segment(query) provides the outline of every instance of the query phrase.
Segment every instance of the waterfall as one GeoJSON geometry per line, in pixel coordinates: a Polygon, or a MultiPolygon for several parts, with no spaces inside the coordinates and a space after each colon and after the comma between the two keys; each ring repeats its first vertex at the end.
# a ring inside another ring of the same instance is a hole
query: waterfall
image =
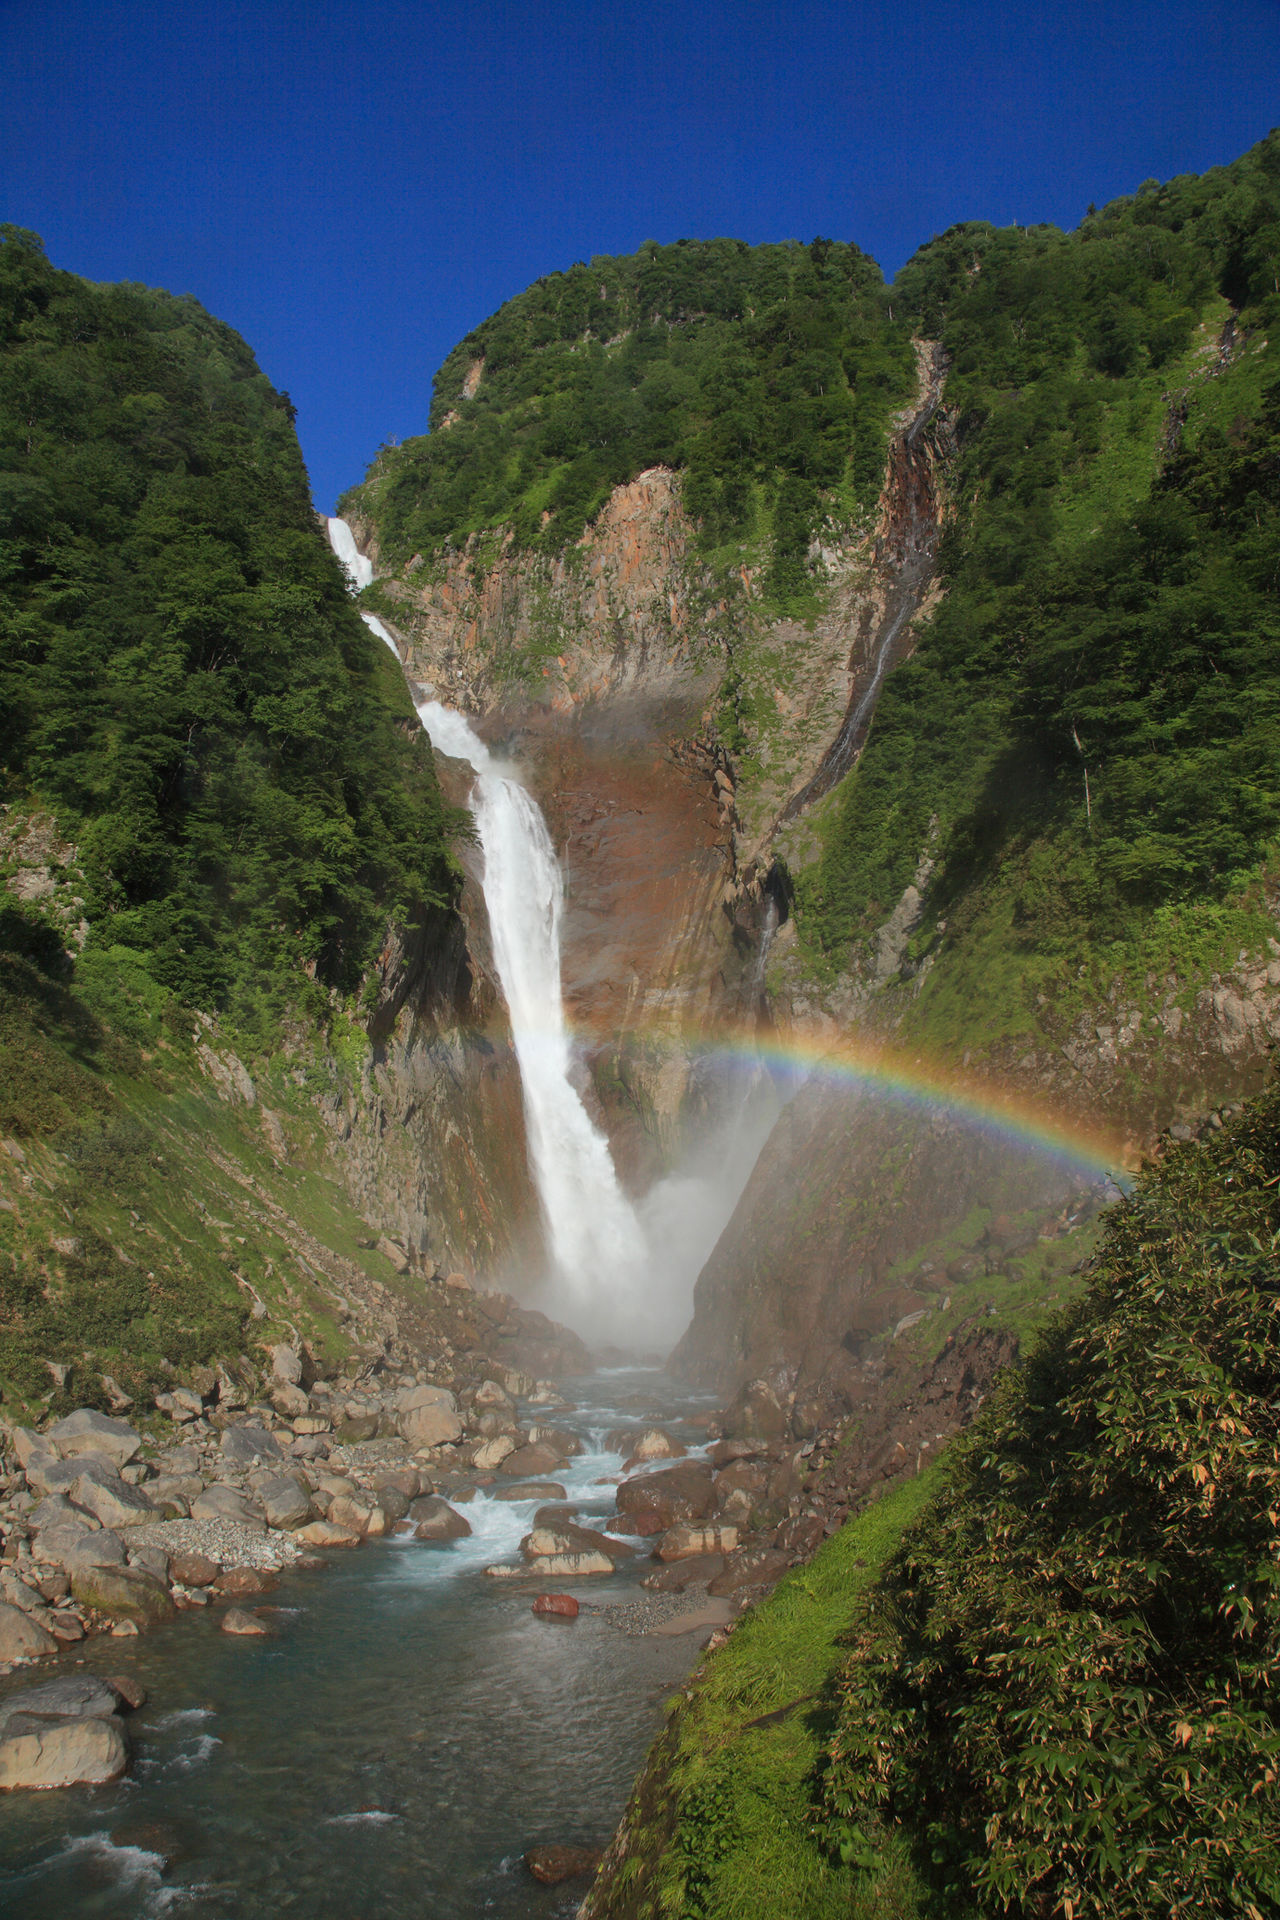
{"type": "Polygon", "coordinates": [[[471,802],[484,860],[483,885],[497,970],[507,1004],[522,1082],[530,1158],[556,1268],[577,1311],[615,1326],[634,1298],[646,1264],[645,1241],[635,1214],[619,1185],[606,1138],[593,1124],[571,1079],[571,1054],[561,995],[560,941],[563,877],[542,813],[528,791],[498,764],[461,715],[429,700],[417,708],[424,727],[438,751],[470,763],[477,776],[471,802]]]}
{"type": "MultiPolygon", "coordinates": [[[[359,551],[350,528],[345,521],[337,518],[327,518],[325,522],[327,536],[332,549],[345,571],[352,591],[358,593],[371,583],[373,575],[372,562],[359,551]]],[[[399,661],[400,655],[396,643],[380,619],[371,613],[361,610],[361,617],[370,630],[387,645],[399,661]]]]}
{"type": "MultiPolygon", "coordinates": [[[[538,804],[511,771],[499,764],[462,715],[430,700],[416,706],[423,727],[439,752],[468,763],[477,775],[470,800],[483,858],[482,882],[499,982],[506,1000],[521,1077],[530,1162],[554,1267],[552,1307],[591,1337],[651,1348],[676,1340],[687,1322],[694,1282],[735,1206],[780,1104],[770,1077],[757,1061],[722,1119],[687,1166],[663,1178],[634,1209],[620,1187],[607,1139],[592,1121],[573,1083],[571,1046],[563,1008],[560,961],[563,874],[538,804]]],[[[372,567],[344,520],[327,519],[327,536],[355,594],[372,582],[372,567]]],[[[753,986],[758,991],[777,914],[770,906],[753,986]]],[[[361,611],[366,624],[400,657],[393,638],[376,616],[361,611]]]]}

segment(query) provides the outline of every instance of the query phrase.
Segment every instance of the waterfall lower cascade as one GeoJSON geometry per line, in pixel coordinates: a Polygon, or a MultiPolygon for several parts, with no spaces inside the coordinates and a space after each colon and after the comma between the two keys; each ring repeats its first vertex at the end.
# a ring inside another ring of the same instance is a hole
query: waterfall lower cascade
{"type": "MultiPolygon", "coordinates": [[[[693,1284],[740,1195],[777,1110],[774,1091],[760,1067],[753,1068],[727,1127],[705,1145],[697,1166],[667,1175],[633,1208],[619,1184],[607,1139],[592,1121],[571,1078],[572,1053],[561,994],[560,931],[564,887],[562,871],[540,807],[512,771],[499,764],[462,715],[433,700],[416,705],[424,728],[438,752],[468,763],[477,775],[470,801],[483,856],[483,888],[499,981],[506,1001],[521,1078],[531,1170],[543,1213],[558,1289],[549,1305],[590,1337],[649,1347],[672,1343],[686,1323],[693,1284]]],[[[371,582],[373,569],[343,520],[328,519],[327,535],[355,593],[371,582]]],[[[366,624],[398,655],[394,641],[377,617],[361,612],[366,624]]]]}

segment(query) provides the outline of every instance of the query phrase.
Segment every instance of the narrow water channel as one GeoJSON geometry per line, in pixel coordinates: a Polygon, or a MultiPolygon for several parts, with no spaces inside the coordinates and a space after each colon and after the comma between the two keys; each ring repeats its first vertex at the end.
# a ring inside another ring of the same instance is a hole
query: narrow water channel
{"type": "MultiPolygon", "coordinates": [[[[129,1721],[135,1757],[130,1776],[111,1788],[7,1796],[0,1810],[0,1915],[19,1920],[137,1920],[167,1913],[206,1920],[260,1920],[295,1912],[312,1920],[436,1920],[572,1914],[584,1884],[541,1889],[522,1864],[524,1850],[543,1841],[602,1845],[613,1830],[669,1694],[695,1663],[706,1633],[631,1635],[609,1621],[608,1609],[639,1597],[646,1545],[611,1579],[561,1583],[585,1604],[576,1622],[543,1621],[530,1613],[537,1584],[499,1582],[483,1572],[493,1562],[513,1563],[536,1504],[492,1501],[482,1491],[465,1508],[474,1537],[440,1549],[406,1538],[370,1544],[317,1573],[289,1575],[274,1594],[276,1637],[248,1641],[220,1634],[215,1608],[138,1639],[88,1642],[82,1670],[64,1660],[59,1671],[131,1672],[148,1687],[148,1704],[129,1721]]],[[[613,1370],[565,1385],[577,1408],[556,1420],[577,1430],[588,1450],[557,1477],[586,1521],[609,1514],[622,1456],[602,1448],[607,1429],[657,1423],[695,1448],[702,1432],[689,1421],[708,1406],[653,1370],[613,1370]]],[[[0,1699],[48,1673],[40,1666],[5,1680],[0,1699]]]]}

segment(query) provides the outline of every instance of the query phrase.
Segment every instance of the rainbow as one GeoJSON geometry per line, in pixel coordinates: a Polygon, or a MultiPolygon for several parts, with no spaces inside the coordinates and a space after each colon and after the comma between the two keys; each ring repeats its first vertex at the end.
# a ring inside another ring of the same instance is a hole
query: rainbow
{"type": "Polygon", "coordinates": [[[908,1049],[828,1031],[791,1027],[781,1031],[741,1024],[705,1029],[662,1024],[608,1034],[575,1025],[572,1036],[584,1052],[633,1046],[644,1052],[669,1052],[745,1071],[762,1065],[783,1082],[832,1084],[923,1113],[943,1113],[957,1123],[1018,1148],[1048,1157],[1089,1178],[1107,1177],[1123,1188],[1140,1156],[1129,1139],[1116,1130],[1081,1123],[1020,1092],[908,1049]]]}

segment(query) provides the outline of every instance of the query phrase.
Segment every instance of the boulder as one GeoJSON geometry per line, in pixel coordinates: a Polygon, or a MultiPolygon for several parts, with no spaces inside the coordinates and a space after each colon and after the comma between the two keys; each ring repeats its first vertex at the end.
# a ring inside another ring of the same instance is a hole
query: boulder
{"type": "Polygon", "coordinates": [[[455,1394],[449,1388],[430,1383],[419,1383],[401,1390],[395,1397],[394,1404],[397,1412],[402,1415],[424,1406],[438,1406],[452,1412],[457,1412],[457,1402],[455,1394]]]}
{"type": "Polygon", "coordinates": [[[509,1435],[503,1434],[481,1441],[471,1454],[472,1465],[479,1471],[492,1471],[498,1469],[509,1456],[516,1451],[515,1443],[509,1435]]]}
{"type": "Polygon", "coordinates": [[[279,1382],[292,1386],[297,1386],[302,1382],[303,1368],[301,1357],[295,1349],[283,1343],[274,1346],[271,1350],[271,1361],[273,1377],[279,1382]]]}
{"type": "Polygon", "coordinates": [[[91,1452],[105,1455],[117,1469],[133,1459],[141,1445],[141,1436],[126,1422],[90,1409],[78,1409],[48,1428],[46,1437],[64,1459],[91,1452]]]}
{"type": "Polygon", "coordinates": [[[309,1411],[295,1416],[291,1422],[292,1430],[297,1438],[314,1438],[328,1433],[332,1427],[332,1421],[330,1415],[309,1411]]]}
{"type": "Polygon", "coordinates": [[[343,1418],[337,1429],[337,1439],[344,1445],[361,1444],[377,1437],[380,1424],[380,1417],[375,1411],[365,1413],[349,1414],[343,1418]]]}
{"type": "Polygon", "coordinates": [[[321,1548],[354,1548],[361,1544],[361,1535],[327,1520],[317,1520],[304,1525],[295,1532],[294,1539],[305,1545],[321,1548]]]}
{"type": "MultiPolygon", "coordinates": [[[[612,1574],[615,1570],[613,1560],[603,1552],[595,1550],[549,1553],[528,1562],[527,1572],[538,1577],[561,1578],[576,1578],[612,1574]]],[[[492,1574],[495,1569],[485,1569],[492,1574]]]]}
{"type": "Polygon", "coordinates": [[[146,1687],[132,1674],[113,1674],[106,1677],[106,1683],[115,1690],[126,1707],[133,1712],[146,1705],[147,1695],[146,1687]]]}
{"type": "Polygon", "coordinates": [[[621,1557],[631,1557],[635,1549],[601,1533],[558,1519],[553,1525],[535,1527],[521,1542],[521,1551],[526,1560],[533,1561],[552,1555],[589,1551],[597,1552],[615,1560],[621,1557]]]}
{"type": "Polygon", "coordinates": [[[0,1739],[0,1790],[27,1789],[38,1790],[80,1785],[104,1785],[120,1777],[128,1766],[128,1752],[120,1722],[110,1718],[61,1719],[22,1715],[11,1723],[12,1730],[0,1739]]]}
{"type": "Polygon", "coordinates": [[[506,1455],[497,1470],[505,1476],[515,1478],[526,1478],[532,1476],[546,1476],[562,1463],[566,1455],[556,1447],[545,1443],[532,1443],[515,1449],[506,1455]]]}
{"type": "Polygon", "coordinates": [[[141,1629],[166,1622],[174,1617],[175,1609],[168,1590],[152,1575],[134,1567],[91,1567],[76,1569],[72,1579],[72,1592],[79,1605],[91,1607],[115,1620],[132,1622],[141,1629]]]}
{"type": "MultiPolygon", "coordinates": [[[[444,1404],[428,1402],[414,1405],[400,1412],[398,1422],[402,1436],[409,1445],[415,1448],[428,1449],[456,1442],[462,1438],[463,1427],[456,1411],[444,1404]]],[[[414,1389],[419,1392],[436,1390],[414,1389]]]]}
{"type": "Polygon", "coordinates": [[[271,1628],[253,1613],[237,1608],[229,1608],[220,1622],[220,1630],[224,1633],[237,1636],[252,1637],[265,1637],[271,1634],[271,1628]]]}
{"type": "Polygon", "coordinates": [[[66,1460],[55,1454],[43,1454],[34,1457],[27,1467],[27,1481],[33,1490],[45,1494],[62,1493],[68,1495],[79,1479],[93,1479],[104,1485],[113,1485],[120,1477],[115,1464],[106,1454],[87,1452],[66,1460]]]}
{"type": "Polygon", "coordinates": [[[687,1449],[660,1429],[652,1428],[646,1430],[636,1439],[624,1464],[624,1470],[628,1471],[634,1466],[662,1459],[676,1460],[686,1457],[687,1449]]]}
{"type": "Polygon", "coordinates": [[[421,1476],[414,1467],[397,1467],[381,1470],[374,1476],[373,1485],[380,1498],[387,1490],[394,1490],[403,1496],[408,1502],[422,1494],[431,1492],[429,1486],[424,1486],[421,1476]]]}
{"type": "Polygon", "coordinates": [[[92,1676],[63,1676],[7,1696],[0,1704],[0,1737],[4,1733],[13,1714],[28,1714],[51,1719],[78,1719],[110,1717],[118,1713],[124,1696],[111,1682],[92,1676]]]}
{"type": "Polygon", "coordinates": [[[407,1517],[410,1505],[410,1499],[395,1487],[384,1486],[377,1489],[377,1504],[384,1514],[389,1529],[407,1517]]]}
{"type": "Polygon", "coordinates": [[[757,1379],[746,1384],[720,1418],[724,1438],[776,1442],[788,1436],[791,1409],[782,1396],[765,1379],[757,1379]]]}
{"type": "Polygon", "coordinates": [[[259,1425],[246,1424],[227,1427],[222,1434],[221,1451],[225,1458],[235,1466],[248,1467],[259,1461],[272,1461],[283,1459],[283,1451],[277,1438],[259,1425]]]}
{"type": "Polygon", "coordinates": [[[11,1442],[20,1467],[25,1473],[31,1461],[42,1456],[57,1457],[56,1450],[43,1433],[20,1426],[11,1428],[11,1442]]]}
{"type": "Polygon", "coordinates": [[[681,1522],[699,1521],[714,1509],[713,1477],[710,1467],[700,1462],[686,1461],[661,1471],[636,1477],[621,1484],[617,1489],[616,1500],[620,1514],[635,1514],[645,1511],[658,1515],[666,1528],[681,1522]]]}
{"type": "Polygon", "coordinates": [[[198,1552],[182,1552],[170,1557],[170,1577],[176,1582],[186,1587],[195,1589],[209,1587],[218,1577],[220,1570],[218,1562],[198,1552]]]}
{"type": "Polygon", "coordinates": [[[654,1557],[665,1562],[709,1554],[727,1554],[735,1550],[738,1544],[737,1528],[729,1526],[701,1526],[681,1524],[665,1530],[654,1550],[654,1557]]]}
{"type": "Polygon", "coordinates": [[[731,1554],[724,1569],[709,1583],[708,1594],[715,1596],[734,1594],[748,1587],[772,1587],[793,1562],[787,1553],[768,1547],[746,1547],[731,1554]]]}
{"type": "Polygon", "coordinates": [[[271,1404],[280,1415],[289,1420],[299,1417],[309,1417],[309,1404],[307,1396],[300,1388],[282,1383],[274,1384],[270,1394],[271,1404]]]}
{"type": "Polygon", "coordinates": [[[151,1499],[140,1489],[129,1485],[117,1476],[108,1484],[97,1476],[82,1475],[69,1491],[69,1499],[76,1507],[89,1514],[104,1528],[125,1528],[155,1520],[157,1515],[151,1499]]]}
{"type": "Polygon", "coordinates": [[[375,1505],[367,1496],[359,1495],[348,1496],[340,1495],[332,1499],[328,1512],[328,1518],[331,1523],[356,1533],[363,1537],[370,1531],[370,1520],[375,1505]]]}
{"type": "Polygon", "coordinates": [[[208,1487],[190,1507],[193,1519],[222,1520],[232,1521],[258,1532],[265,1532],[265,1521],[260,1507],[241,1491],[225,1484],[215,1484],[208,1487]]]}
{"type": "Polygon", "coordinates": [[[429,1497],[413,1501],[409,1516],[415,1520],[415,1538],[432,1544],[445,1544],[453,1540],[470,1536],[472,1530],[466,1519],[440,1497],[429,1497]]]}
{"type": "Polygon", "coordinates": [[[213,1582],[215,1592],[226,1597],[240,1598],[268,1593],[278,1585],[278,1577],[273,1570],[246,1566],[227,1568],[213,1582]]]}
{"type": "Polygon", "coordinates": [[[556,1885],[568,1879],[596,1872],[603,1856],[601,1850],[565,1845],[542,1845],[530,1849],[524,1856],[525,1865],[533,1877],[543,1885],[556,1885]]]}
{"type": "Polygon", "coordinates": [[[484,1379],[476,1390],[472,1400],[472,1406],[480,1410],[497,1409],[509,1412],[513,1410],[513,1403],[505,1388],[494,1379],[484,1379]]]}
{"type": "Polygon", "coordinates": [[[566,1489],[562,1484],[552,1481],[541,1481],[529,1483],[523,1482],[518,1485],[496,1486],[492,1489],[492,1498],[509,1502],[532,1500],[547,1501],[563,1501],[566,1497],[566,1489]]]}
{"type": "Polygon", "coordinates": [[[576,1618],[580,1612],[579,1602],[572,1595],[543,1593],[536,1598],[531,1609],[534,1614],[543,1617],[553,1617],[571,1619],[576,1618]]]}
{"type": "Polygon", "coordinates": [[[48,1655],[57,1651],[59,1644],[57,1639],[23,1610],[6,1602],[0,1602],[0,1662],[23,1661],[48,1655]]]}
{"type": "Polygon", "coordinates": [[[46,1531],[41,1540],[41,1548],[73,1577],[77,1569],[101,1566],[121,1566],[125,1564],[126,1554],[124,1543],[116,1532],[109,1529],[75,1532],[60,1527],[46,1531]]]}
{"type": "Polygon", "coordinates": [[[648,1590],[660,1592],[682,1592],[692,1585],[698,1585],[714,1579],[725,1567],[724,1555],[718,1553],[693,1555],[670,1562],[644,1578],[641,1584],[648,1590]]]}
{"type": "Polygon", "coordinates": [[[268,1525],[282,1530],[293,1530],[313,1518],[313,1509],[309,1492],[289,1475],[272,1475],[261,1482],[256,1489],[268,1525]]]}
{"type": "Polygon", "coordinates": [[[160,1546],[145,1544],[130,1549],[128,1556],[128,1564],[152,1575],[163,1584],[167,1586],[170,1576],[170,1563],[168,1555],[160,1546]]]}

